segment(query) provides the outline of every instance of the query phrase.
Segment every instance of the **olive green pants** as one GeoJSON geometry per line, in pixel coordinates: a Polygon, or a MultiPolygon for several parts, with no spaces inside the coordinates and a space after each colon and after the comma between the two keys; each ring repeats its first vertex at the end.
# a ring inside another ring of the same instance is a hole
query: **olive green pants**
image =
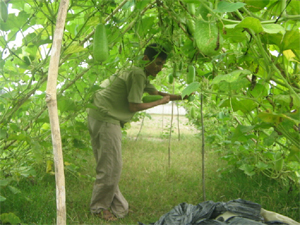
{"type": "Polygon", "coordinates": [[[118,185],[120,178],[122,167],[122,159],[121,146],[122,134],[120,125],[99,121],[89,116],[88,121],[89,129],[94,156],[96,160],[96,180],[94,184],[90,207],[92,213],[98,213],[104,209],[111,209],[115,216],[122,218],[128,213],[128,203],[120,191],[118,185]]]}

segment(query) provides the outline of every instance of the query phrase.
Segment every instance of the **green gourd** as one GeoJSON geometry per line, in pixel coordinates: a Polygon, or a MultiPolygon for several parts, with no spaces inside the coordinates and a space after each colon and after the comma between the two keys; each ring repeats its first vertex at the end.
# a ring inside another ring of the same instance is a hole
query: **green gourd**
{"type": "Polygon", "coordinates": [[[195,72],[195,67],[193,65],[189,65],[188,67],[187,80],[187,84],[189,84],[193,82],[194,82],[195,76],[196,70],[195,72]]]}
{"type": "Polygon", "coordinates": [[[187,4],[187,8],[188,12],[192,15],[195,15],[196,12],[195,5],[194,3],[189,3],[187,4]]]}
{"type": "Polygon", "coordinates": [[[221,36],[219,36],[217,24],[208,22],[200,18],[198,18],[195,23],[195,31],[194,36],[196,44],[201,53],[202,53],[207,56],[212,56],[218,54],[220,48],[221,42],[221,36]]]}
{"type": "Polygon", "coordinates": [[[174,80],[173,74],[171,74],[173,73],[169,74],[168,78],[169,84],[172,84],[174,80]]]}
{"type": "Polygon", "coordinates": [[[96,27],[94,35],[94,43],[93,50],[94,58],[97,62],[101,62],[106,61],[109,55],[108,47],[108,43],[106,33],[105,25],[103,24],[98,24],[96,27]]]}
{"type": "Polygon", "coordinates": [[[148,96],[144,96],[142,99],[142,102],[145,103],[153,102],[159,100],[163,98],[163,96],[159,95],[146,95],[148,96]]]}
{"type": "Polygon", "coordinates": [[[195,109],[195,107],[192,107],[190,112],[191,114],[191,118],[193,118],[193,120],[196,116],[195,109]]]}

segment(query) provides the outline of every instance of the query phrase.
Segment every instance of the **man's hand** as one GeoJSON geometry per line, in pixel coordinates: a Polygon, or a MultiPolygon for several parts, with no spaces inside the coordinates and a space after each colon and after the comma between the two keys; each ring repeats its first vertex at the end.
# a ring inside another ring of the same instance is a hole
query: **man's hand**
{"type": "Polygon", "coordinates": [[[129,105],[129,108],[130,112],[135,112],[145,110],[159,105],[168,103],[170,100],[170,96],[166,95],[168,96],[163,96],[163,98],[162,99],[151,102],[145,103],[131,103],[130,101],[129,105]]]}
{"type": "Polygon", "coordinates": [[[161,102],[161,104],[166,104],[170,101],[170,97],[171,96],[167,95],[165,96],[160,100],[161,102]]]}

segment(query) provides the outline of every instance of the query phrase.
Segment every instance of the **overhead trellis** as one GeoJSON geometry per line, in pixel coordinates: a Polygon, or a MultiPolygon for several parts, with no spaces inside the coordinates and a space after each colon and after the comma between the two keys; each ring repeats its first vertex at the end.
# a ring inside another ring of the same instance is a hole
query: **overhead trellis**
{"type": "MultiPolygon", "coordinates": [[[[126,55],[128,59],[135,60],[140,52],[132,52],[130,48],[142,49],[151,39],[160,37],[160,30],[156,30],[157,35],[147,31],[152,29],[152,24],[158,19],[152,15],[157,9],[157,3],[161,7],[160,12],[160,17],[165,17],[170,15],[170,10],[163,4],[159,4],[158,1],[142,1],[135,5],[132,1],[125,0],[116,5],[108,1],[99,7],[97,7],[98,1],[91,1],[89,5],[84,4],[80,1],[73,1],[69,7],[69,13],[68,13],[63,42],[58,83],[61,87],[58,93],[58,99],[65,95],[67,88],[74,84],[79,80],[88,86],[92,83],[99,82],[111,74],[116,72],[115,68],[122,69],[128,62],[126,58],[123,63],[110,61],[103,65],[95,65],[91,56],[91,49],[92,37],[94,33],[94,28],[99,22],[100,16],[108,13],[103,12],[103,7],[109,9],[110,5],[117,6],[108,15],[104,20],[108,25],[111,54],[112,58],[121,54],[126,55]],[[123,42],[132,39],[132,36],[136,36],[130,47],[125,46],[123,42]],[[89,74],[100,74],[100,76],[86,79],[81,79],[84,75],[88,78],[89,74]],[[98,73],[97,69],[105,66],[107,71],[98,73]],[[73,67],[65,69],[71,63],[73,67]],[[142,18],[148,10],[149,14],[142,18]],[[81,15],[88,11],[84,16],[81,15]],[[120,14],[122,19],[118,18],[120,14]],[[135,6],[135,10],[131,9],[135,6]]],[[[10,99],[2,114],[1,123],[6,124],[11,123],[8,121],[14,121],[13,117],[18,117],[18,112],[31,109],[25,109],[26,102],[30,101],[33,96],[40,99],[40,110],[35,109],[34,112],[30,112],[31,116],[28,123],[18,129],[26,132],[41,118],[45,118],[44,112],[46,108],[42,100],[45,88],[45,83],[47,79],[47,69],[55,22],[55,18],[58,8],[57,3],[48,4],[36,1],[27,1],[27,2],[12,4],[12,7],[19,11],[16,15],[10,13],[7,23],[1,23],[1,32],[3,36],[1,43],[4,47],[3,56],[6,62],[4,66],[8,69],[3,76],[4,82],[11,84],[5,86],[9,94],[3,98],[10,99]],[[15,82],[17,83],[12,83],[14,76],[6,77],[6,74],[15,75],[15,82]],[[8,63],[10,59],[16,67],[10,67],[8,63]],[[19,40],[13,45],[10,44],[15,40],[19,40]],[[19,36],[25,37],[20,40],[19,36]]],[[[81,94],[80,104],[83,106],[90,103],[87,100],[92,92],[88,91],[81,94]]],[[[5,143],[3,148],[7,149],[20,140],[14,139],[5,143]]],[[[170,25],[166,24],[166,29],[173,29],[170,25]]],[[[28,137],[33,135],[28,133],[28,137]]]]}

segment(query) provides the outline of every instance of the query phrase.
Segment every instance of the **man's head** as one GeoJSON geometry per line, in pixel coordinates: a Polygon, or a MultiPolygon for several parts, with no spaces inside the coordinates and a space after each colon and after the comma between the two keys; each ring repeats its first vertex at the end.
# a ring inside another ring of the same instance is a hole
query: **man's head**
{"type": "Polygon", "coordinates": [[[157,73],[159,73],[162,69],[162,68],[165,63],[167,58],[167,55],[166,50],[160,45],[155,43],[147,46],[144,52],[144,55],[143,60],[150,61],[150,62],[146,64],[145,69],[147,76],[152,75],[150,76],[156,77],[157,73]]]}
{"type": "Polygon", "coordinates": [[[152,61],[156,58],[158,57],[164,60],[164,62],[167,58],[167,54],[165,48],[158,44],[154,43],[149,45],[145,48],[144,55],[144,56],[146,55],[150,61],[152,61]]]}

